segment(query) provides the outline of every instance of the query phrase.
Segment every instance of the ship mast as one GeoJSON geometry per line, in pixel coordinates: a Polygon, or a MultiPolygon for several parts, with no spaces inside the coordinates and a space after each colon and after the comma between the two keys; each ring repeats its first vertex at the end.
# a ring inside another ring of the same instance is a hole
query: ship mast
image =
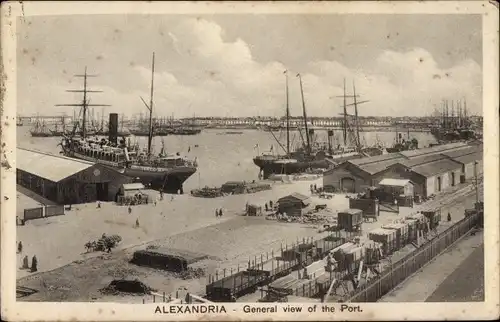
{"type": "Polygon", "coordinates": [[[344,113],[343,130],[343,134],[344,146],[348,145],[347,144],[347,115],[346,96],[346,81],[344,77],[343,86],[343,107],[344,113]]]}
{"type": "Polygon", "coordinates": [[[142,97],[140,97],[143,102],[148,110],[149,110],[149,116],[148,135],[148,156],[152,155],[151,154],[151,148],[153,136],[153,127],[152,123],[153,107],[154,82],[154,68],[155,58],[155,54],[153,51],[152,60],[152,73],[151,80],[150,97],[150,101],[149,105],[146,103],[142,97]]]}
{"type": "Polygon", "coordinates": [[[311,151],[310,144],[310,140],[308,128],[307,123],[307,116],[305,104],[304,97],[302,82],[301,76],[300,73],[296,75],[299,79],[301,94],[303,111],[303,115],[304,123],[306,134],[306,140],[307,144],[306,149],[307,147],[307,153],[310,153],[311,151]]]}
{"type": "Polygon", "coordinates": [[[89,107],[95,107],[99,106],[101,107],[112,106],[105,104],[90,104],[86,94],[91,93],[100,93],[103,91],[93,90],[87,90],[87,79],[90,77],[96,77],[99,75],[91,75],[87,74],[87,67],[85,67],[84,75],[74,75],[74,77],[80,77],[84,79],[83,90],[67,90],[65,91],[70,92],[83,93],[83,99],[82,103],[78,104],[56,104],[56,106],[64,106],[69,107],[67,106],[75,107],[77,106],[82,108],[82,138],[85,139],[86,137],[86,115],[89,107]]]}
{"type": "Polygon", "coordinates": [[[284,73],[285,74],[286,80],[286,134],[287,144],[286,148],[287,157],[291,156],[290,155],[290,145],[289,120],[290,116],[289,105],[289,98],[288,79],[288,75],[286,69],[284,73]]]}
{"type": "Polygon", "coordinates": [[[354,81],[353,82],[353,95],[355,111],[355,116],[356,134],[356,141],[357,147],[360,151],[361,149],[361,145],[359,131],[358,109],[357,106],[356,93],[354,81]]]}

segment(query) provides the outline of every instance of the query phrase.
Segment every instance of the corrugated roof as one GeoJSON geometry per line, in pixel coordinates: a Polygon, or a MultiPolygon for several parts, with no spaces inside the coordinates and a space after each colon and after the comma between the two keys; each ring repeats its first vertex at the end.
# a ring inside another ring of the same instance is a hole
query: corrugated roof
{"type": "Polygon", "coordinates": [[[481,151],[479,152],[473,153],[465,155],[458,157],[453,158],[453,160],[459,162],[463,164],[467,164],[472,163],[475,161],[478,161],[483,160],[483,152],[481,151]]]}
{"type": "Polygon", "coordinates": [[[425,177],[429,177],[447,172],[458,169],[462,166],[458,163],[449,159],[442,159],[437,161],[417,166],[411,168],[412,171],[425,177]]]}
{"type": "Polygon", "coordinates": [[[358,159],[348,161],[356,165],[360,165],[371,164],[384,161],[396,159],[405,157],[401,154],[396,152],[397,153],[391,153],[375,156],[358,159]]]}
{"type": "Polygon", "coordinates": [[[459,143],[453,143],[435,146],[421,149],[411,150],[399,152],[401,154],[409,158],[426,155],[427,154],[436,154],[441,153],[447,151],[451,151],[468,146],[467,144],[462,142],[457,142],[459,143]]]}
{"type": "Polygon", "coordinates": [[[406,179],[397,179],[385,178],[379,182],[379,185],[392,186],[403,187],[410,183],[410,180],[406,179]]]}
{"type": "Polygon", "coordinates": [[[310,199],[309,198],[309,197],[299,193],[294,192],[296,193],[292,193],[292,194],[288,196],[291,196],[303,201],[306,200],[310,199]]]}
{"type": "Polygon", "coordinates": [[[17,148],[16,155],[16,168],[23,171],[54,182],[58,182],[70,176],[93,166],[93,163],[54,155],[36,151],[17,148]]]}
{"type": "Polygon", "coordinates": [[[474,146],[468,146],[457,150],[451,151],[440,153],[446,156],[451,158],[455,158],[474,153],[481,152],[482,154],[483,147],[480,145],[474,146]]]}
{"type": "Polygon", "coordinates": [[[386,170],[388,167],[400,162],[407,160],[404,156],[399,158],[395,158],[383,161],[381,161],[373,163],[369,163],[357,166],[362,170],[371,174],[373,174],[386,170]]]}
{"type": "Polygon", "coordinates": [[[412,167],[429,163],[444,159],[448,159],[447,157],[439,154],[433,154],[431,155],[425,155],[412,158],[408,160],[405,160],[399,163],[407,167],[412,167]]]}

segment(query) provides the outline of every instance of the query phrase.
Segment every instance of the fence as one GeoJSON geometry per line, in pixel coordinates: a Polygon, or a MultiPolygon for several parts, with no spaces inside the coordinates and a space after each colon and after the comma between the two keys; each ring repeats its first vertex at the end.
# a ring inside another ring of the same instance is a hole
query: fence
{"type": "Polygon", "coordinates": [[[38,207],[36,208],[25,209],[24,212],[24,221],[27,222],[25,221],[41,218],[43,218],[43,207],[38,207]]]}
{"type": "Polygon", "coordinates": [[[49,206],[40,207],[34,208],[24,209],[24,219],[20,220],[20,222],[18,222],[18,225],[23,225],[26,221],[47,217],[63,215],[65,214],[64,207],[63,205],[51,205],[49,206]]]}
{"type": "Polygon", "coordinates": [[[63,205],[52,205],[50,206],[45,206],[45,217],[47,217],[63,215],[65,214],[63,205]]]}
{"type": "Polygon", "coordinates": [[[423,245],[413,253],[411,253],[395,263],[386,271],[369,283],[363,285],[359,288],[348,295],[345,302],[375,302],[404,280],[421,268],[451,245],[461,237],[471,230],[476,224],[479,215],[475,214],[464,218],[456,224],[450,227],[423,245]]]}

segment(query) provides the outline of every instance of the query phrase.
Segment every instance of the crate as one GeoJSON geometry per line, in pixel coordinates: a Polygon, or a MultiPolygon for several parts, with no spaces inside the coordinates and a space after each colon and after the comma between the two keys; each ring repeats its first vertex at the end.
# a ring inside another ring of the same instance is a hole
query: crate
{"type": "Polygon", "coordinates": [[[347,231],[354,231],[356,227],[360,227],[363,222],[363,211],[358,209],[349,209],[338,213],[338,217],[337,222],[340,229],[343,229],[347,231]]]}

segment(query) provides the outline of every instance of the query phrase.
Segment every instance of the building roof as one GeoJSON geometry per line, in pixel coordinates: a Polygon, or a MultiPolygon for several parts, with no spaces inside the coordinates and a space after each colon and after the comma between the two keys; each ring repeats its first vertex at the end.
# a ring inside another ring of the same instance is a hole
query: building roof
{"type": "Polygon", "coordinates": [[[451,151],[468,146],[467,144],[462,142],[457,142],[459,143],[453,143],[441,145],[438,145],[431,147],[420,149],[398,152],[404,156],[409,158],[431,154],[436,154],[441,153],[447,151],[451,151]]]}
{"type": "Polygon", "coordinates": [[[138,190],[145,189],[145,186],[141,183],[130,183],[126,184],[123,184],[123,189],[126,190],[138,190]]]}
{"type": "Polygon", "coordinates": [[[278,200],[284,199],[290,197],[292,197],[299,200],[303,201],[307,201],[309,198],[309,197],[299,193],[297,193],[296,192],[289,195],[283,197],[278,200]]]}
{"type": "Polygon", "coordinates": [[[472,163],[476,161],[479,161],[483,159],[483,152],[481,151],[479,152],[473,153],[465,155],[458,157],[453,158],[454,161],[459,162],[463,164],[467,164],[472,163]]]}
{"type": "Polygon", "coordinates": [[[430,155],[425,155],[416,157],[400,162],[399,163],[407,167],[412,167],[430,163],[431,162],[433,162],[444,159],[448,159],[447,157],[439,154],[434,154],[430,155]]]}
{"type": "Polygon", "coordinates": [[[16,155],[16,168],[23,171],[54,182],[58,182],[70,176],[87,169],[93,166],[93,163],[64,157],[27,149],[17,148],[16,155]]]}
{"type": "Polygon", "coordinates": [[[448,159],[442,159],[436,161],[427,163],[412,167],[411,168],[412,171],[425,177],[429,177],[440,174],[455,170],[461,167],[461,164],[455,161],[448,159]]]}
{"type": "Polygon", "coordinates": [[[403,157],[399,157],[399,158],[390,159],[382,161],[372,163],[368,163],[357,166],[364,171],[370,174],[374,174],[383,171],[388,168],[388,167],[397,163],[400,162],[407,160],[407,159],[403,157]]]}
{"type": "Polygon", "coordinates": [[[403,187],[409,184],[411,184],[411,181],[407,179],[397,179],[385,178],[379,182],[379,185],[390,186],[403,187]]]}
{"type": "Polygon", "coordinates": [[[459,149],[452,151],[448,151],[441,153],[441,154],[453,159],[459,157],[466,155],[473,154],[479,152],[483,153],[482,152],[483,148],[481,145],[472,145],[474,146],[469,146],[459,149]]]}

